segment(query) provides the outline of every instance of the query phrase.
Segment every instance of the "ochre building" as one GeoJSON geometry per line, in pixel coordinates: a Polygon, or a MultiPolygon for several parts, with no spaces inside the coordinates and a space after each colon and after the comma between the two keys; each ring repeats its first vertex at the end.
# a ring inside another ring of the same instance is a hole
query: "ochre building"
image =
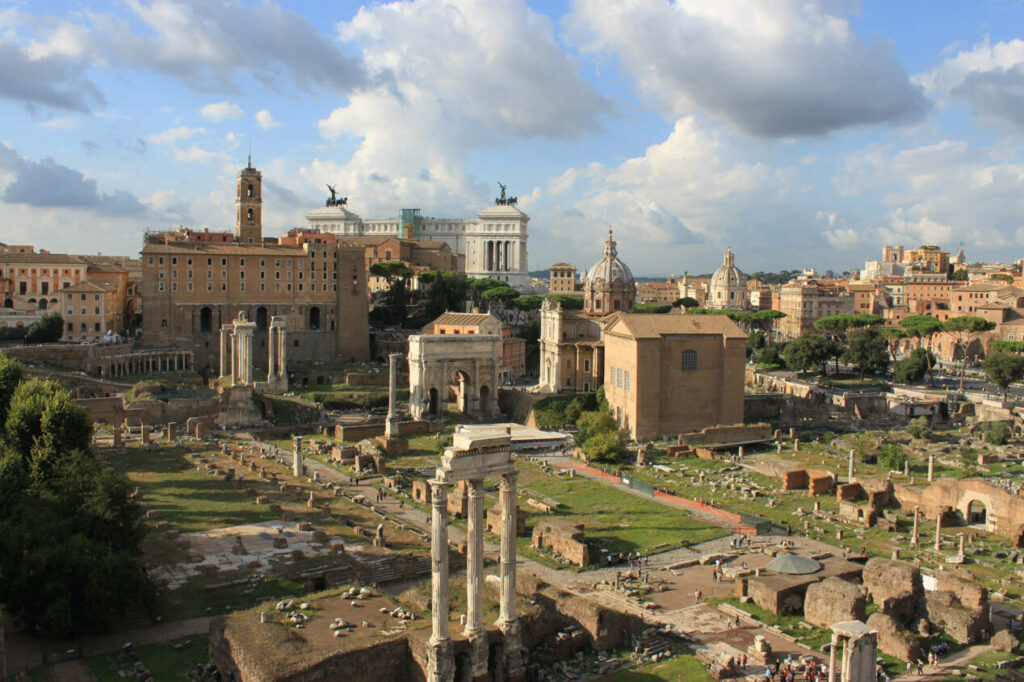
{"type": "Polygon", "coordinates": [[[636,440],[650,440],[698,430],[710,426],[742,423],[744,411],[744,376],[746,336],[732,320],[720,315],[637,314],[616,315],[604,329],[604,392],[617,423],[636,440]]]}
{"type": "Polygon", "coordinates": [[[186,231],[148,234],[142,252],[143,346],[193,351],[197,372],[216,373],[219,361],[219,335],[221,326],[228,324],[243,310],[257,324],[252,357],[257,368],[267,367],[267,331],[272,316],[285,319],[288,361],[345,362],[369,358],[365,248],[341,243],[267,244],[262,235],[261,212],[261,174],[250,165],[238,173],[235,234],[186,231]]]}

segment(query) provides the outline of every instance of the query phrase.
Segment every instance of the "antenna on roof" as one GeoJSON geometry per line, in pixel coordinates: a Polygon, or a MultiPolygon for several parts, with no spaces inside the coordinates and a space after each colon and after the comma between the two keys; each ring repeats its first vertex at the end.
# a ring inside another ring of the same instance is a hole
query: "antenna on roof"
{"type": "Polygon", "coordinates": [[[251,160],[251,136],[248,140],[248,162],[247,167],[248,169],[252,169],[251,160]]]}

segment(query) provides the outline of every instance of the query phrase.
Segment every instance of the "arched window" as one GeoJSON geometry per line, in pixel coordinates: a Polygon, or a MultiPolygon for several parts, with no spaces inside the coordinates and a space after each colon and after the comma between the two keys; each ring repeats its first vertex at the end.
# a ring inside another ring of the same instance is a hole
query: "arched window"
{"type": "Polygon", "coordinates": [[[249,223],[253,222],[253,215],[254,217],[253,208],[252,210],[251,208],[247,210],[247,219],[249,223]]]}
{"type": "Polygon", "coordinates": [[[254,189],[252,184],[250,183],[249,182],[247,189],[247,196],[248,198],[252,198],[254,189]]]}
{"type": "Polygon", "coordinates": [[[256,325],[259,330],[266,330],[268,327],[268,310],[263,306],[259,306],[256,311],[256,325]]]}
{"type": "Polygon", "coordinates": [[[38,309],[43,310],[47,309],[47,299],[43,298],[40,298],[38,302],[38,309]]]}
{"type": "Polygon", "coordinates": [[[212,331],[212,311],[210,307],[203,307],[200,311],[200,332],[207,333],[212,331]]]}
{"type": "Polygon", "coordinates": [[[682,370],[697,370],[697,351],[693,350],[686,350],[682,352],[682,370]]]}
{"type": "Polygon", "coordinates": [[[309,313],[309,330],[320,330],[320,308],[315,306],[310,308],[309,313]]]}

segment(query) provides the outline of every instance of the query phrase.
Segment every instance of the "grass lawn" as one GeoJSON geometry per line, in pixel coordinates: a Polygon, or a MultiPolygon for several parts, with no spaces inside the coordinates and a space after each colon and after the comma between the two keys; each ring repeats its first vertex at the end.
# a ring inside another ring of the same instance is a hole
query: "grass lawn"
{"type": "Polygon", "coordinates": [[[688,682],[710,682],[712,679],[699,661],[691,655],[678,655],[669,659],[641,666],[630,670],[617,672],[598,678],[597,682],[656,682],[660,681],[673,682],[684,680],[688,682]]]}
{"type": "Polygon", "coordinates": [[[142,489],[144,502],[158,513],[158,520],[166,521],[183,533],[268,520],[280,516],[269,512],[269,508],[256,505],[244,490],[236,489],[198,470],[185,456],[185,449],[180,447],[153,448],[129,447],[124,454],[104,453],[108,463],[142,489]]]}
{"type": "MultiPolygon", "coordinates": [[[[977,665],[979,670],[970,672],[975,676],[985,681],[996,680],[996,673],[1001,672],[997,667],[997,663],[1017,658],[1017,654],[1006,652],[993,652],[989,651],[980,654],[970,661],[970,664],[977,665]]],[[[963,680],[962,676],[948,676],[947,680],[963,680]]],[[[1016,666],[1011,668],[1012,670],[1021,671],[1023,666],[1016,666]]]]}
{"type": "Polygon", "coordinates": [[[209,616],[216,616],[250,608],[260,603],[289,596],[301,595],[305,590],[301,582],[279,577],[269,577],[261,581],[247,594],[248,588],[245,584],[209,590],[205,587],[209,580],[201,576],[196,576],[177,589],[172,591],[162,587],[158,589],[156,601],[153,608],[153,614],[165,621],[170,621],[209,616]]]}
{"type": "MultiPolygon", "coordinates": [[[[188,643],[180,652],[173,648],[170,643],[160,643],[140,646],[136,648],[137,657],[150,671],[155,680],[181,680],[185,678],[185,674],[197,665],[208,661],[208,635],[197,635],[173,641],[174,645],[188,643]]],[[[96,677],[99,682],[123,682],[124,678],[118,674],[117,653],[111,653],[86,658],[86,665],[96,677]]],[[[134,664],[129,665],[125,664],[124,669],[132,668],[134,664]]]]}
{"type": "Polygon", "coordinates": [[[520,507],[528,512],[527,526],[533,526],[541,519],[553,516],[577,519],[585,524],[585,534],[591,545],[617,552],[630,552],[653,553],[679,547],[680,541],[695,544],[727,535],[727,530],[692,518],[686,513],[589,479],[550,477],[526,483],[523,487],[556,500],[563,505],[550,515],[530,512],[533,508],[525,504],[520,507]],[[667,542],[667,547],[654,548],[667,542]]]}

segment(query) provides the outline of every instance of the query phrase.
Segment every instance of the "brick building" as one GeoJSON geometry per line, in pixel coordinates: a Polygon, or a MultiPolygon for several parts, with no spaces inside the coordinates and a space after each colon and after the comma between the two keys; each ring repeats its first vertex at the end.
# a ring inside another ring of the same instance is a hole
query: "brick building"
{"type": "Polygon", "coordinates": [[[778,320],[779,333],[784,338],[795,338],[814,329],[813,325],[816,320],[833,315],[854,312],[854,296],[846,292],[835,283],[819,280],[811,271],[784,285],[780,289],[778,309],[787,316],[778,320]]]}
{"type": "Polygon", "coordinates": [[[742,423],[744,408],[744,379],[746,335],[731,319],[718,315],[634,314],[616,315],[604,330],[605,395],[618,424],[629,432],[634,440],[650,440],[716,425],[742,423]]]}
{"type": "Polygon", "coordinates": [[[300,244],[269,243],[263,239],[261,219],[261,173],[249,165],[237,175],[236,230],[230,241],[219,233],[172,232],[147,234],[142,254],[142,278],[140,288],[144,308],[142,345],[150,347],[170,347],[193,352],[197,371],[216,372],[219,362],[219,331],[244,309],[257,326],[253,354],[256,368],[267,364],[267,329],[272,316],[285,319],[289,361],[344,362],[369,358],[365,248],[342,243],[304,242],[300,244]]]}
{"type": "Polygon", "coordinates": [[[556,263],[550,267],[549,293],[554,294],[572,294],[577,292],[577,270],[575,266],[567,263],[556,263]]]}

